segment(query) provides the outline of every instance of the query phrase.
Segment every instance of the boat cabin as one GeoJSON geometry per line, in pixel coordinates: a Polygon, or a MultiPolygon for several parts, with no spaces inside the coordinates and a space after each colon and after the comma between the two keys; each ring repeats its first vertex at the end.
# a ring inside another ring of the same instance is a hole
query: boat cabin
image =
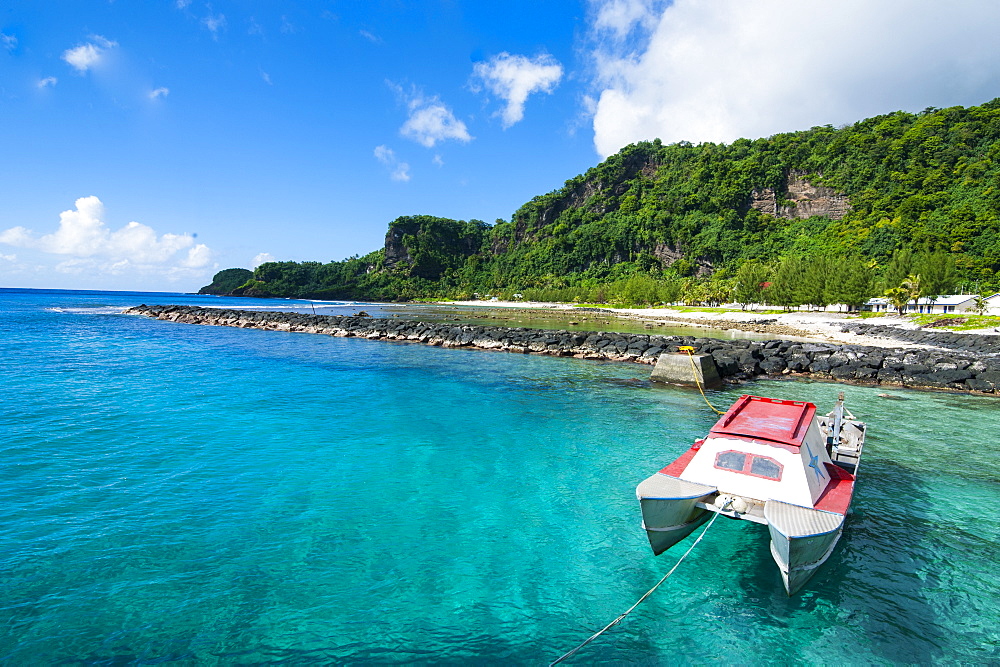
{"type": "Polygon", "coordinates": [[[745,396],[734,404],[709,432],[708,437],[690,449],[687,461],[676,461],[661,472],[686,481],[718,487],[720,494],[730,494],[760,501],[776,500],[796,505],[813,508],[832,478],[827,464],[833,464],[825,446],[825,439],[815,419],[816,407],[812,403],[745,396]]]}

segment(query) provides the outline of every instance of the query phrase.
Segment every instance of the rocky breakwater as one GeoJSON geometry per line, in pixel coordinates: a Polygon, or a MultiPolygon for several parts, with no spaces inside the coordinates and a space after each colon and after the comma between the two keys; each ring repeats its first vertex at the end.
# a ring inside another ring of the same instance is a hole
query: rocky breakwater
{"type": "Polygon", "coordinates": [[[924,349],[895,349],[825,343],[806,343],[780,340],[758,341],[596,332],[576,332],[435,323],[354,316],[329,316],[176,306],[141,306],[125,309],[125,313],[182,323],[262,329],[394,341],[407,341],[446,347],[460,347],[653,364],[662,352],[675,352],[680,345],[693,346],[698,354],[711,354],[724,381],[739,382],[762,376],[812,377],[853,383],[995,393],[1000,383],[1000,357],[924,349]]]}
{"type": "Polygon", "coordinates": [[[1000,354],[1000,335],[959,333],[946,331],[932,331],[924,329],[910,329],[859,322],[849,322],[840,327],[842,332],[881,338],[919,345],[950,349],[974,355],[991,354],[1000,354]]]}

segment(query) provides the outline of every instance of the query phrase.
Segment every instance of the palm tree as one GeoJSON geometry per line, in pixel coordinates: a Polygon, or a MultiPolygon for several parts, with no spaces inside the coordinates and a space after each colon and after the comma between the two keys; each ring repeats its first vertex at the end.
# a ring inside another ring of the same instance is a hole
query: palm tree
{"type": "Polygon", "coordinates": [[[884,294],[895,308],[901,317],[904,313],[907,305],[920,297],[920,275],[909,274],[902,282],[900,286],[886,290],[884,294]]]}
{"type": "Polygon", "coordinates": [[[896,310],[901,317],[904,313],[905,309],[911,299],[910,292],[906,289],[902,287],[896,287],[885,290],[884,295],[896,310]]]}

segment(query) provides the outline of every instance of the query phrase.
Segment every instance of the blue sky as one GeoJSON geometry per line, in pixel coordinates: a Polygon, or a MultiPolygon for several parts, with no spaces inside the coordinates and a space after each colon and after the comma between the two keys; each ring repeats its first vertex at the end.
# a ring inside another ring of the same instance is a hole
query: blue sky
{"type": "Polygon", "coordinates": [[[788,0],[598,0],[494,3],[430,0],[423,2],[247,2],[183,0],[26,2],[7,0],[0,13],[0,286],[192,291],[207,283],[217,269],[252,266],[263,259],[330,261],[380,248],[388,222],[401,215],[428,214],[461,219],[508,219],[521,203],[556,188],[630,142],[658,137],[666,141],[729,141],[829,123],[838,125],[890,110],[977,104],[1000,95],[1000,3],[984,2],[805,3],[788,0]]]}

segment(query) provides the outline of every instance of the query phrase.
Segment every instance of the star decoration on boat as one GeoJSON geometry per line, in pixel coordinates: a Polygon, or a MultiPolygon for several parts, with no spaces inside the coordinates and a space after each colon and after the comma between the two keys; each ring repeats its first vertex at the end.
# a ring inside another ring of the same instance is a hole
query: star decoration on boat
{"type": "Polygon", "coordinates": [[[807,450],[810,456],[810,463],[807,465],[811,468],[813,468],[818,478],[822,478],[823,474],[821,469],[818,464],[819,459],[819,455],[813,455],[811,448],[807,446],[807,450]]]}

